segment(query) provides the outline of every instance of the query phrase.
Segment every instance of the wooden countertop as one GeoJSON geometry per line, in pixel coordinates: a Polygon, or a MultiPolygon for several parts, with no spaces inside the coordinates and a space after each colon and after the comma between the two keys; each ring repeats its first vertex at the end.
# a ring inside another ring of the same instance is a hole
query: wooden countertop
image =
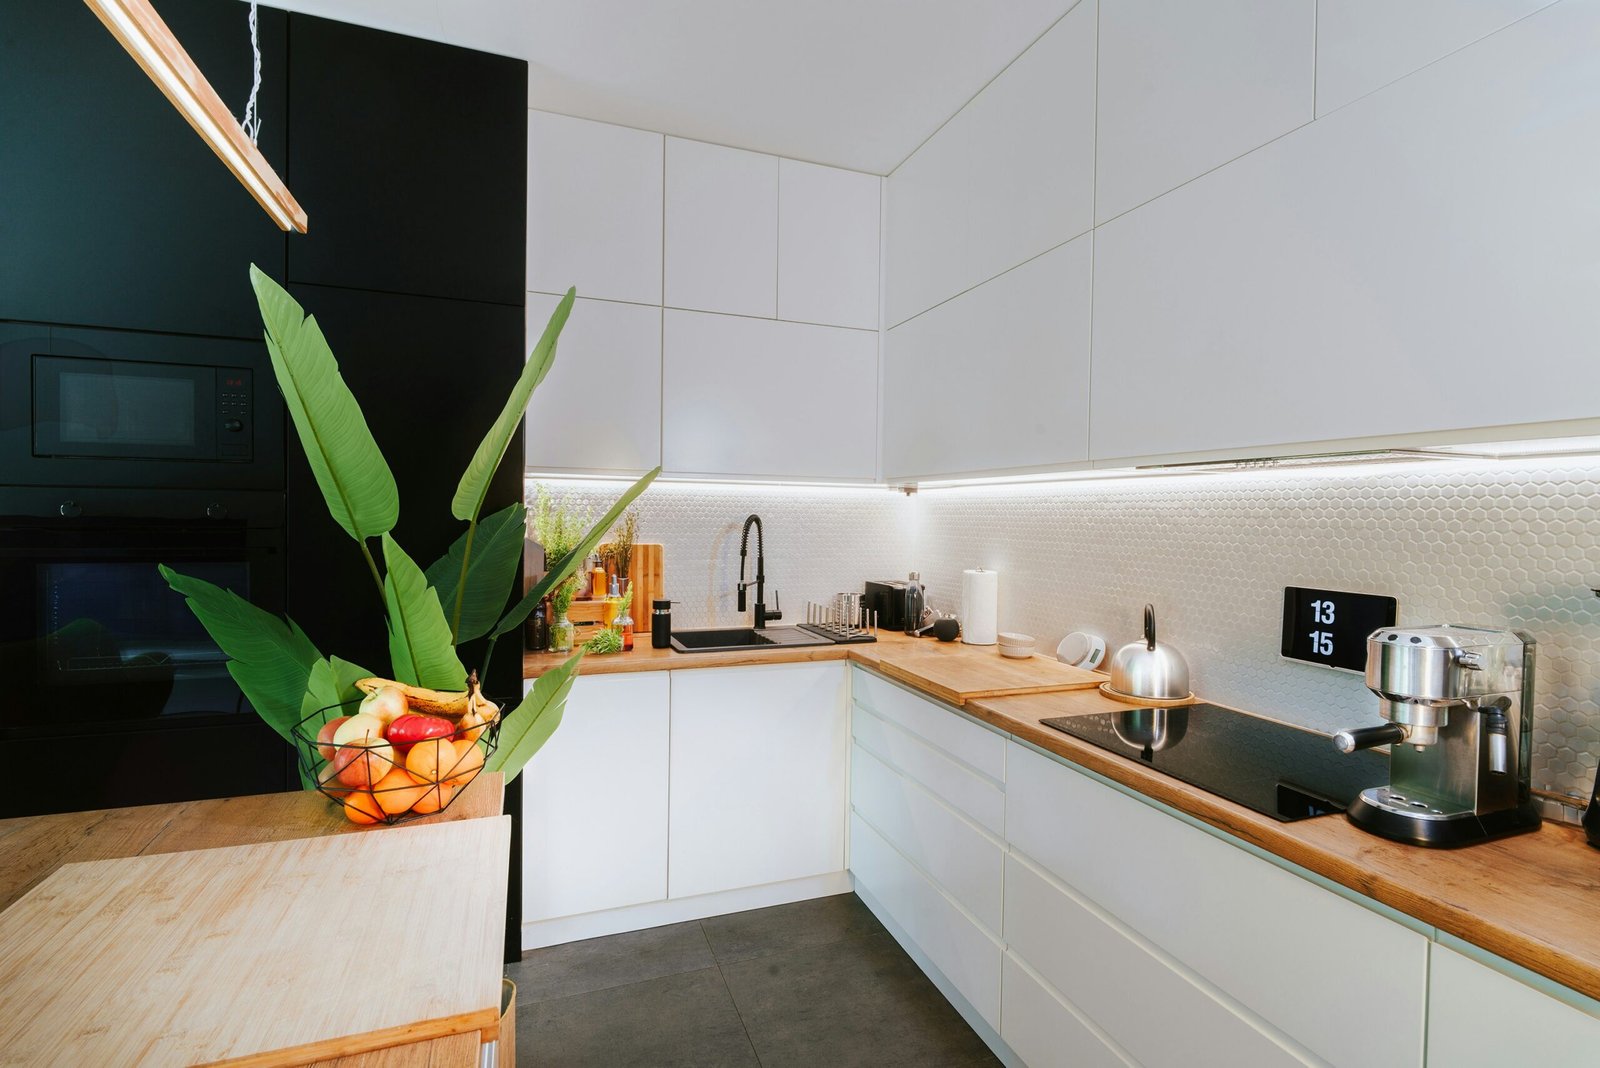
{"type": "Polygon", "coordinates": [[[0,1014],[0,1049],[11,1063],[288,1066],[461,1034],[497,1036],[511,822],[509,815],[364,832],[65,864],[0,915],[0,1001],[28,1011],[0,1014]]]}
{"type": "MultiPolygon", "coordinates": [[[[179,852],[191,850],[369,832],[345,819],[340,809],[321,794],[305,791],[281,793],[0,820],[0,912],[65,863],[179,852]]],[[[504,781],[499,772],[483,772],[441,813],[409,822],[406,826],[497,816],[503,809],[504,781]]]]}
{"type": "MultiPolygon", "coordinates": [[[[1600,1000],[1600,851],[1587,846],[1581,829],[1548,822],[1534,832],[1455,850],[1426,849],[1383,840],[1335,816],[1283,823],[1040,724],[1043,718],[1128,708],[1092,689],[1062,687],[1052,692],[1011,696],[969,696],[961,703],[967,713],[1348,888],[1587,995],[1600,1000]]],[[[938,680],[917,676],[917,664],[957,667],[999,657],[994,647],[974,647],[886,634],[876,644],[721,654],[684,654],[649,649],[584,660],[582,671],[589,674],[845,659],[868,666],[937,698],[950,700],[943,669],[938,680]]],[[[530,678],[562,661],[549,654],[528,656],[524,666],[530,678]]]]}

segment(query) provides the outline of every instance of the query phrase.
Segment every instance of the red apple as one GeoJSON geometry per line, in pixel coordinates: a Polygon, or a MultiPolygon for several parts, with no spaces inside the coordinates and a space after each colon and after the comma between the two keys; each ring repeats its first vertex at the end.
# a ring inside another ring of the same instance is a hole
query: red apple
{"type": "Polygon", "coordinates": [[[457,727],[445,718],[411,713],[396,718],[389,724],[386,734],[387,739],[401,756],[405,756],[411,746],[426,739],[449,737],[455,733],[457,727]]]}
{"type": "Polygon", "coordinates": [[[329,761],[334,759],[333,737],[338,728],[352,717],[346,716],[342,716],[331,719],[325,723],[319,731],[317,737],[318,750],[324,760],[329,761]]]}
{"type": "Polygon", "coordinates": [[[380,739],[365,739],[340,747],[336,752],[333,764],[339,783],[359,789],[369,789],[375,785],[397,766],[394,762],[394,751],[388,743],[380,739]]]}

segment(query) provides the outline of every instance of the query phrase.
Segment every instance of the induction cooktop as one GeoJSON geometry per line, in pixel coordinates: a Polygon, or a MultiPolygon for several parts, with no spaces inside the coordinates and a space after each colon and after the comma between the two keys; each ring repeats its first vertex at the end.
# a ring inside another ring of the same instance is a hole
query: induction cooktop
{"type": "Polygon", "coordinates": [[[1329,735],[1204,703],[1172,708],[1144,708],[1044,719],[1043,724],[1284,822],[1344,811],[1363,789],[1389,782],[1388,755],[1365,749],[1348,755],[1337,751],[1329,735]]]}

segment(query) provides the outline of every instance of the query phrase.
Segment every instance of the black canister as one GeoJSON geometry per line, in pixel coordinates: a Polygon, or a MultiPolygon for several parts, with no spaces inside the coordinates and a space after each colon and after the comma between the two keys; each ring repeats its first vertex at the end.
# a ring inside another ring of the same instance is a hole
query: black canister
{"type": "Polygon", "coordinates": [[[672,618],[671,609],[673,601],[662,599],[654,599],[652,603],[652,648],[659,649],[669,648],[671,644],[672,618]]]}

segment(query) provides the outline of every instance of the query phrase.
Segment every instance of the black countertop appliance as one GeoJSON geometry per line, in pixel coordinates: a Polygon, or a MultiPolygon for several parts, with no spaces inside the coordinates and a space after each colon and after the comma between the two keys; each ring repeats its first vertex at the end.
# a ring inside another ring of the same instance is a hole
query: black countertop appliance
{"type": "Polygon", "coordinates": [[[1343,811],[1362,789],[1388,782],[1388,757],[1370,750],[1346,756],[1335,749],[1328,735],[1215,705],[1197,704],[1168,708],[1140,708],[1046,719],[1043,724],[1284,822],[1343,811]]]}

